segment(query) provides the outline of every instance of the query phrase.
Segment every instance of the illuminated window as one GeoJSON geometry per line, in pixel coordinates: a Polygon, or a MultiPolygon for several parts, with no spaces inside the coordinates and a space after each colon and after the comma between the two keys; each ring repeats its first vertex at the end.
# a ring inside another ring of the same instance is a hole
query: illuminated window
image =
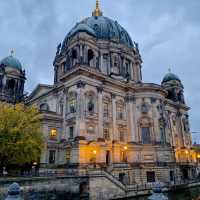
{"type": "Polygon", "coordinates": [[[68,164],[70,162],[71,154],[71,149],[67,149],[66,154],[66,160],[68,164]]]}
{"type": "Polygon", "coordinates": [[[57,130],[55,129],[51,129],[50,132],[50,138],[52,139],[56,139],[57,135],[57,130]]]}
{"type": "Polygon", "coordinates": [[[127,156],[126,151],[121,151],[121,162],[122,162],[126,163],[127,161],[127,156]]]}

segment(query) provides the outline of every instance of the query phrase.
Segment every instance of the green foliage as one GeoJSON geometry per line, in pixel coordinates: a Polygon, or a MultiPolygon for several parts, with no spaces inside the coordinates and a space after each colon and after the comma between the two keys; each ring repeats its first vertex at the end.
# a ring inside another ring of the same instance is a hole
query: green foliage
{"type": "Polygon", "coordinates": [[[200,153],[200,146],[194,146],[193,149],[198,153],[200,153]]]}
{"type": "Polygon", "coordinates": [[[14,106],[4,103],[0,103],[0,166],[8,166],[13,165],[18,166],[22,166],[25,164],[34,162],[39,160],[43,146],[43,140],[41,130],[41,118],[39,112],[35,107],[31,106],[27,107],[22,104],[18,104],[14,106]]]}

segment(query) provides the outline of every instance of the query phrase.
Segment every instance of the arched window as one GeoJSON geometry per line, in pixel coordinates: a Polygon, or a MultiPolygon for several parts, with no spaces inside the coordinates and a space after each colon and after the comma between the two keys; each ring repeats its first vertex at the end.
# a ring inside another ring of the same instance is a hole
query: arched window
{"type": "Polygon", "coordinates": [[[72,52],[72,65],[74,66],[77,62],[77,51],[74,49],[72,52]]]}
{"type": "Polygon", "coordinates": [[[9,79],[7,84],[8,90],[14,90],[15,86],[15,80],[14,79],[10,79],[10,81],[9,79]]]}
{"type": "Polygon", "coordinates": [[[76,111],[76,100],[77,102],[76,98],[77,100],[76,93],[72,92],[69,94],[69,112],[71,113],[75,113],[76,111]]]}
{"type": "Polygon", "coordinates": [[[144,117],[146,118],[142,118],[140,121],[141,137],[141,142],[144,144],[151,144],[151,132],[150,127],[151,129],[152,124],[150,120],[151,119],[144,117]]]}
{"type": "Polygon", "coordinates": [[[40,106],[40,111],[49,111],[49,107],[47,103],[42,103],[40,106]]]}
{"type": "Polygon", "coordinates": [[[89,91],[85,93],[86,99],[86,111],[92,113],[96,112],[95,111],[95,107],[96,99],[95,93],[93,91],[89,91]]]}
{"type": "Polygon", "coordinates": [[[88,51],[88,62],[89,66],[93,66],[94,68],[93,64],[94,65],[93,61],[94,55],[93,51],[90,49],[88,51]]]}
{"type": "Polygon", "coordinates": [[[94,112],[94,99],[91,97],[90,96],[88,103],[88,111],[90,112],[94,112]]]}

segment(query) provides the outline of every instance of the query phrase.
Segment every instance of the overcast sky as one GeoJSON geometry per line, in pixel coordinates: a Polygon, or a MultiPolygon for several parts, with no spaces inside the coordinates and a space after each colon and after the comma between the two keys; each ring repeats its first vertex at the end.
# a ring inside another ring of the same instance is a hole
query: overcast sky
{"type": "MultiPolygon", "coordinates": [[[[143,82],[149,82],[160,83],[163,77],[167,72],[169,68],[180,77],[185,87],[185,94],[187,103],[191,108],[190,115],[191,127],[192,131],[200,131],[200,69],[200,0],[101,0],[101,5],[104,15],[118,21],[129,33],[134,41],[138,42],[143,60],[143,82]]],[[[53,84],[53,67],[52,63],[55,55],[57,46],[64,38],[70,29],[79,21],[86,17],[90,16],[95,6],[95,0],[0,0],[0,59],[10,54],[11,49],[15,49],[15,56],[22,62],[27,74],[26,91],[31,92],[38,83],[53,84]]],[[[193,134],[193,139],[200,142],[200,134],[193,134]]]]}

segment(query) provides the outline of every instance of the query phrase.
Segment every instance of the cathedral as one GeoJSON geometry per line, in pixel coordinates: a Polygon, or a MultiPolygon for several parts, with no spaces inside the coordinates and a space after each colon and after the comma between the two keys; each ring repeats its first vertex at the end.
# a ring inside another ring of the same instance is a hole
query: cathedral
{"type": "MultiPolygon", "coordinates": [[[[127,31],[116,21],[104,16],[97,0],[96,7],[91,16],[84,19],[76,24],[68,33],[62,43],[58,45],[56,55],[53,63],[54,69],[54,83],[50,85],[40,84],[36,87],[26,100],[26,105],[36,105],[42,114],[42,129],[45,139],[45,148],[41,156],[40,168],[49,169],[55,168],[72,169],[79,171],[84,171],[95,169],[103,170],[125,184],[142,184],[154,182],[172,182],[194,178],[196,174],[196,155],[192,148],[192,143],[189,122],[188,107],[184,99],[184,88],[183,84],[178,76],[170,72],[166,74],[160,85],[142,82],[142,60],[139,50],[139,44],[133,41],[127,31]]],[[[24,100],[23,91],[25,79],[25,73],[19,61],[11,55],[0,62],[0,100],[13,103],[24,100]]]]}

